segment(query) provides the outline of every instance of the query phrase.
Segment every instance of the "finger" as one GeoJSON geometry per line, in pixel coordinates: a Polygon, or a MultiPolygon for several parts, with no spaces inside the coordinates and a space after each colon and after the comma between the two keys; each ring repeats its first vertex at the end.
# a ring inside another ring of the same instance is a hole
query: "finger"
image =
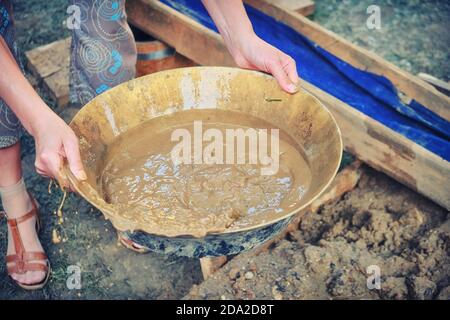
{"type": "Polygon", "coordinates": [[[35,168],[37,173],[40,175],[41,175],[45,174],[44,170],[41,168],[37,166],[39,165],[35,164],[35,168]]]}
{"type": "Polygon", "coordinates": [[[275,60],[268,64],[269,70],[269,71],[275,78],[283,90],[284,90],[289,93],[294,93],[298,90],[296,85],[292,83],[292,82],[288,76],[288,75],[282,65],[280,60],[275,60]]]}
{"type": "Polygon", "coordinates": [[[71,192],[78,193],[72,184],[72,183],[69,182],[68,187],[70,191],[71,192]]]}
{"type": "Polygon", "coordinates": [[[86,180],[87,176],[82,163],[79,151],[78,141],[76,137],[72,138],[72,137],[64,141],[64,149],[71,172],[73,173],[78,180],[86,180]]]}
{"type": "Polygon", "coordinates": [[[61,161],[61,156],[57,153],[52,152],[46,153],[45,152],[39,155],[39,159],[37,162],[36,168],[39,168],[40,174],[55,178],[57,178],[57,176],[61,167],[62,159],[61,161]]]}
{"type": "Polygon", "coordinates": [[[45,178],[50,178],[46,173],[45,171],[41,169],[36,167],[36,172],[40,175],[45,178]]]}
{"type": "Polygon", "coordinates": [[[298,74],[295,60],[291,57],[287,55],[283,55],[282,62],[283,68],[287,74],[289,78],[292,83],[299,87],[299,76],[298,74]]]}

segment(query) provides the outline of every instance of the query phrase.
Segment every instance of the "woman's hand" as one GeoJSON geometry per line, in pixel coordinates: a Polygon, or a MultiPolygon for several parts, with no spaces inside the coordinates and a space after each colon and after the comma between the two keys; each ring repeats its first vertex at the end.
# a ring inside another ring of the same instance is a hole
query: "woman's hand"
{"type": "Polygon", "coordinates": [[[35,164],[37,172],[42,175],[55,178],[64,186],[67,186],[63,178],[60,173],[64,158],[66,158],[71,171],[78,180],[86,180],[86,175],[81,162],[77,137],[68,125],[51,110],[39,96],[24,76],[21,71],[7,45],[3,38],[0,35],[0,96],[9,106],[19,119],[27,131],[34,137],[36,144],[36,159],[35,164]]]}
{"type": "Polygon", "coordinates": [[[66,184],[63,178],[60,174],[64,159],[67,159],[68,164],[71,171],[77,179],[84,180],[87,178],[82,163],[79,152],[79,148],[78,139],[70,127],[60,118],[56,114],[49,110],[46,115],[42,116],[33,126],[32,133],[35,139],[36,145],[36,157],[35,166],[38,173],[44,176],[57,178],[60,183],[66,184]]]}
{"type": "Polygon", "coordinates": [[[237,65],[242,68],[258,70],[272,74],[275,77],[282,89],[290,93],[295,93],[299,88],[299,80],[295,62],[291,57],[263,40],[256,35],[249,19],[246,13],[242,0],[202,0],[202,1],[215,23],[237,65]]]}
{"type": "Polygon", "coordinates": [[[231,54],[239,67],[247,69],[259,70],[271,74],[275,77],[282,89],[290,93],[294,93],[298,91],[299,87],[299,79],[296,67],[296,63],[294,59],[289,56],[260,38],[255,34],[248,36],[235,47],[229,48],[231,54]]]}

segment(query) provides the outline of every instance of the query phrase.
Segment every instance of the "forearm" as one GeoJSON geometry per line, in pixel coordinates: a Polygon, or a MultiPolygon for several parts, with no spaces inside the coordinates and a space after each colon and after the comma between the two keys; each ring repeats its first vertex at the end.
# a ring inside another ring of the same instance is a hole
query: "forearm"
{"type": "Polygon", "coordinates": [[[7,104],[17,116],[27,131],[33,135],[40,119],[51,111],[45,103],[39,96],[27,80],[21,71],[3,38],[0,35],[0,96],[7,104]]]}
{"type": "Polygon", "coordinates": [[[239,50],[243,43],[249,39],[254,33],[251,23],[248,17],[243,4],[242,0],[202,0],[202,2],[206,8],[215,23],[227,46],[230,51],[235,50],[239,50]]]}

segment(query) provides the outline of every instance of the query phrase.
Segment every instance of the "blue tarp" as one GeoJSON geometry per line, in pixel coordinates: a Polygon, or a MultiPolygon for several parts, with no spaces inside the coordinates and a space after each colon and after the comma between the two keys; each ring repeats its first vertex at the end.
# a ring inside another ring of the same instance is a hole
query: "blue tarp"
{"type": "MultiPolygon", "coordinates": [[[[258,36],[291,56],[295,59],[300,77],[390,128],[445,159],[450,161],[450,123],[414,100],[407,104],[401,102],[396,89],[387,78],[356,68],[326,51],[307,38],[283,23],[249,6],[245,6],[255,31],[258,36]]],[[[217,29],[200,0],[160,0],[165,4],[194,19],[206,27],[217,32],[217,29]]]]}

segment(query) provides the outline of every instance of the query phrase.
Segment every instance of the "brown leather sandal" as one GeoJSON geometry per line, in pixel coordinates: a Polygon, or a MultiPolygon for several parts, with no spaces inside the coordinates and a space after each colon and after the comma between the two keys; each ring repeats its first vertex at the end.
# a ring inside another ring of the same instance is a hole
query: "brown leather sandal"
{"type": "Polygon", "coordinates": [[[32,202],[32,209],[25,215],[15,219],[9,219],[4,211],[3,213],[7,220],[8,224],[10,227],[16,253],[15,254],[6,256],[7,269],[10,276],[13,274],[24,274],[29,271],[41,271],[46,272],[46,276],[41,282],[34,284],[24,284],[14,280],[21,288],[28,290],[35,290],[43,288],[48,281],[51,271],[49,260],[44,252],[26,252],[19,232],[18,225],[23,222],[28,220],[36,215],[36,229],[38,233],[40,229],[40,221],[38,213],[38,206],[36,200],[30,195],[32,202]],[[29,261],[45,261],[45,264],[34,262],[29,261]]]}

